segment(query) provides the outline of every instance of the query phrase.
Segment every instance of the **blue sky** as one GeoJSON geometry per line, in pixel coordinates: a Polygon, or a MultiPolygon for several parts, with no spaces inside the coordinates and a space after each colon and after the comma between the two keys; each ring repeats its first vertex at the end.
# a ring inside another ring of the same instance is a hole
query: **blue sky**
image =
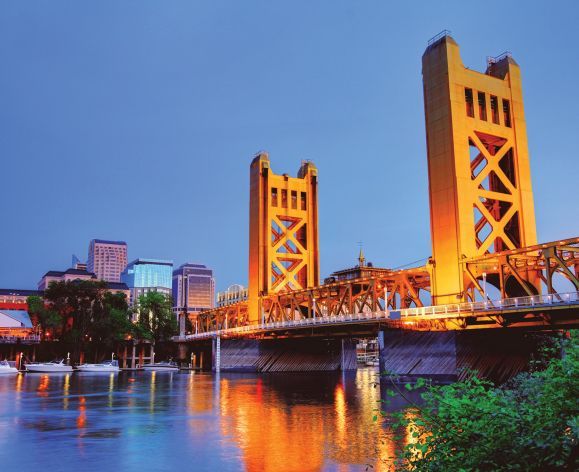
{"type": "Polygon", "coordinates": [[[292,1],[46,1],[5,1],[0,4],[0,207],[3,224],[0,233],[0,288],[34,288],[45,271],[67,269],[73,253],[85,260],[90,238],[127,240],[130,258],[147,257],[206,263],[214,269],[219,290],[247,280],[249,162],[258,150],[268,150],[274,172],[295,175],[302,159],[312,159],[319,169],[321,274],[354,265],[360,240],[369,260],[376,264],[396,267],[430,255],[428,191],[420,59],[429,38],[447,28],[460,45],[464,65],[483,71],[486,57],[510,50],[522,69],[539,240],[548,241],[579,235],[579,213],[577,208],[579,104],[578,2],[482,2],[292,1]]]}

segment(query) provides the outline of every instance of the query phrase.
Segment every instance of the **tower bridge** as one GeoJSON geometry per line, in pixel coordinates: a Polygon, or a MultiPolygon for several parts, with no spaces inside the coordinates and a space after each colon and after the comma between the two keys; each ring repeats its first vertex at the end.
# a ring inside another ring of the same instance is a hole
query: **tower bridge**
{"type": "Polygon", "coordinates": [[[480,365],[494,369],[497,362],[519,367],[501,369],[506,378],[523,365],[522,357],[531,350],[523,330],[550,330],[579,326],[579,237],[544,243],[537,242],[520,68],[509,53],[488,60],[484,74],[464,67],[458,45],[446,31],[430,40],[422,58],[431,222],[432,255],[424,266],[398,270],[384,269],[372,271],[372,276],[320,284],[317,186],[318,170],[312,162],[303,162],[296,177],[274,174],[267,153],[259,153],[250,166],[249,300],[202,312],[192,320],[196,332],[175,337],[183,352],[187,349],[211,351],[214,368],[238,370],[323,370],[356,367],[352,339],[357,336],[379,335],[382,367],[406,375],[436,375],[456,377],[458,366],[475,366],[482,359],[495,359],[480,365]],[[436,366],[431,359],[452,359],[436,366]],[[492,300],[488,287],[497,295],[492,300]]]}

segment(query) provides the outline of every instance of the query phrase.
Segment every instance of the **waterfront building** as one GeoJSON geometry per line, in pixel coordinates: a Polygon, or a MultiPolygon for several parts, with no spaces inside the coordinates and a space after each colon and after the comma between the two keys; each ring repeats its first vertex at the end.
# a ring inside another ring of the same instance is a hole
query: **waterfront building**
{"type": "Polygon", "coordinates": [[[86,270],[71,268],[65,271],[49,271],[45,273],[38,284],[38,290],[43,291],[47,289],[50,283],[55,282],[75,280],[98,280],[94,273],[89,272],[86,270]]]}
{"type": "MultiPolygon", "coordinates": [[[[86,280],[93,281],[97,281],[98,279],[95,274],[85,270],[75,269],[72,268],[65,271],[48,271],[42,278],[38,285],[38,291],[29,291],[32,292],[36,292],[34,294],[42,295],[44,290],[46,290],[52,282],[73,281],[86,280]]],[[[106,282],[107,290],[113,293],[122,293],[126,296],[128,301],[130,298],[130,292],[129,288],[125,283],[117,282],[106,282]]]]}
{"type": "Polygon", "coordinates": [[[113,293],[120,293],[124,294],[128,302],[130,299],[130,290],[128,286],[124,283],[120,282],[107,282],[107,291],[113,293]]]}
{"type": "Polygon", "coordinates": [[[353,267],[340,270],[334,272],[328,277],[324,279],[324,283],[326,284],[342,280],[347,280],[380,276],[383,276],[391,271],[391,269],[375,267],[371,262],[367,262],[361,248],[358,259],[358,265],[353,267]]]}
{"type": "Polygon", "coordinates": [[[197,314],[202,311],[209,309],[214,308],[215,284],[212,270],[201,264],[185,263],[177,269],[173,271],[172,290],[173,296],[173,310],[179,318],[180,329],[180,333],[184,333],[185,329],[185,317],[193,318],[197,314]]]}
{"type": "Polygon", "coordinates": [[[247,288],[243,286],[238,284],[234,284],[229,287],[226,291],[222,291],[217,293],[217,306],[221,307],[229,305],[247,300],[248,292],[247,288]]]}
{"type": "Polygon", "coordinates": [[[1,342],[11,337],[20,338],[33,334],[33,326],[29,315],[26,310],[10,310],[0,309],[0,334],[1,342]]]}
{"type": "Polygon", "coordinates": [[[150,259],[141,259],[139,258],[129,263],[125,269],[121,274],[121,281],[129,287],[130,293],[130,303],[134,304],[140,296],[152,291],[159,292],[170,296],[172,292],[172,281],[173,261],[150,259]]]}
{"type": "Polygon", "coordinates": [[[98,279],[110,282],[120,282],[120,276],[127,264],[127,244],[123,241],[113,241],[97,239],[90,240],[88,255],[87,266],[87,270],[94,273],[98,279]]]}
{"type": "Polygon", "coordinates": [[[0,309],[25,310],[27,309],[27,298],[30,296],[42,296],[42,292],[37,290],[19,289],[0,289],[0,309]]]}

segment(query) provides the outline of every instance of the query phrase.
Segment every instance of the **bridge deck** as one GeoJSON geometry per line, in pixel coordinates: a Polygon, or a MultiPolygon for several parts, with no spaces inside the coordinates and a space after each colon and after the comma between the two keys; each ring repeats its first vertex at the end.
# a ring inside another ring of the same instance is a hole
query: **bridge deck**
{"type": "Polygon", "coordinates": [[[438,331],[492,328],[513,328],[534,327],[542,329],[557,329],[579,326],[579,291],[570,293],[511,298],[493,301],[444,305],[373,312],[369,311],[360,313],[335,316],[322,316],[241,326],[174,337],[175,342],[190,342],[217,337],[257,337],[286,335],[291,336],[303,335],[303,331],[308,331],[308,335],[315,335],[315,331],[327,332],[327,328],[356,328],[362,331],[368,331],[369,325],[375,329],[401,329],[421,331],[438,331]]]}

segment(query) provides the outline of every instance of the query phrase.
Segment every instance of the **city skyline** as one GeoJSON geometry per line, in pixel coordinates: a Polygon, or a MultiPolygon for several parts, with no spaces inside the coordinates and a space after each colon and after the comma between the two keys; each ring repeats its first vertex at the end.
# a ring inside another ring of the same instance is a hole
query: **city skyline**
{"type": "Polygon", "coordinates": [[[131,257],[153,257],[181,262],[198,261],[213,268],[220,291],[236,282],[247,286],[249,162],[259,149],[269,150],[274,172],[295,175],[302,159],[310,157],[319,170],[321,277],[354,264],[360,239],[371,262],[392,268],[431,255],[420,57],[435,24],[451,29],[469,68],[484,71],[484,58],[509,49],[523,68],[523,82],[539,240],[548,241],[575,235],[578,227],[576,210],[568,200],[569,186],[557,184],[562,168],[570,185],[577,177],[577,166],[570,168],[576,111],[565,104],[576,102],[579,93],[573,83],[579,60],[565,37],[573,15],[556,19],[562,27],[543,36],[540,27],[552,13],[530,3],[524,19],[512,14],[510,26],[488,37],[472,28],[475,7],[461,6],[462,14],[449,13],[456,5],[436,11],[434,5],[414,13],[404,7],[310,7],[310,18],[300,18],[298,11],[231,7],[226,12],[209,6],[189,11],[180,22],[168,9],[160,13],[146,4],[132,27],[134,41],[125,29],[131,11],[122,6],[76,26],[61,17],[81,18],[75,8],[28,9],[23,5],[8,7],[0,28],[2,44],[23,41],[19,56],[8,47],[0,52],[4,65],[19,72],[0,78],[7,102],[0,113],[0,123],[8,136],[0,145],[10,175],[27,176],[5,184],[3,199],[13,210],[13,227],[0,244],[0,287],[33,289],[43,273],[54,268],[66,270],[71,253],[85,254],[87,241],[96,237],[128,241],[131,257]],[[48,191],[59,199],[53,207],[45,205],[46,215],[29,209],[48,191]],[[89,169],[95,173],[75,191],[75,199],[65,199],[67,186],[89,169]],[[30,32],[24,21],[34,22],[37,14],[48,19],[39,33],[30,32]],[[393,15],[415,18],[414,24],[381,23],[393,15]],[[327,36],[309,30],[318,25],[324,30],[324,20],[336,22],[327,36]],[[130,186],[137,180],[146,199],[135,199],[130,186]],[[243,32],[256,30],[272,38],[269,44],[243,32]],[[48,63],[46,81],[39,81],[35,70],[48,63]],[[209,31],[219,23],[224,37],[215,37],[209,31]],[[364,224],[344,224],[343,214],[364,224]],[[101,38],[104,25],[111,28],[108,38],[101,38]],[[553,74],[564,64],[570,74],[553,74]],[[138,33],[148,27],[153,31],[145,38],[138,33]],[[175,24],[174,32],[164,30],[169,21],[175,24]],[[77,45],[67,42],[69,33],[77,39],[77,45]],[[23,181],[30,196],[22,196],[23,181]],[[195,37],[205,48],[196,48],[195,37]],[[382,198],[385,185],[389,198],[382,198]],[[393,37],[404,37],[403,45],[393,37]]]}

